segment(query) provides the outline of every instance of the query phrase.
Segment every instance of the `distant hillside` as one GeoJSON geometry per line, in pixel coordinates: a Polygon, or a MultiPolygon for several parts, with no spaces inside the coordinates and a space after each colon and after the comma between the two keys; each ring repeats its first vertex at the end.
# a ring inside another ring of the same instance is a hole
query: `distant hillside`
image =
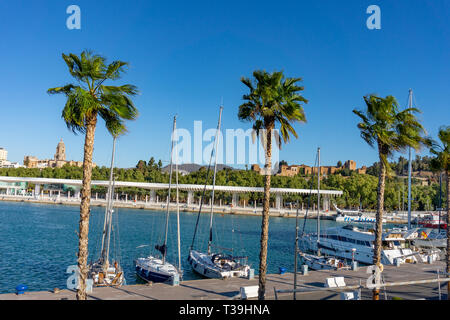
{"type": "MultiPolygon", "coordinates": [[[[207,165],[200,165],[192,163],[188,164],[184,164],[178,165],[178,169],[181,171],[185,171],[189,173],[198,171],[199,169],[203,167],[207,168],[209,166],[207,165]]],[[[219,171],[225,169],[229,169],[233,170],[235,169],[231,167],[226,165],[221,164],[217,164],[217,170],[219,171]]],[[[164,172],[169,172],[170,166],[169,164],[161,169],[163,173],[164,172]]]]}

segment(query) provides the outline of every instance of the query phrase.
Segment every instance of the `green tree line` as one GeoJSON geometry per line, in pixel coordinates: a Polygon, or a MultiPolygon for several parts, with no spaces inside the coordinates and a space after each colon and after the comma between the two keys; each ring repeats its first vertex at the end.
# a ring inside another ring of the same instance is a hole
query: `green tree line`
{"type": "MultiPolygon", "coordinates": [[[[356,208],[361,205],[363,209],[372,210],[376,208],[376,197],[377,181],[376,174],[359,174],[353,171],[341,172],[322,178],[321,183],[321,189],[342,190],[343,196],[332,199],[339,207],[356,208]]],[[[157,162],[152,158],[147,162],[140,159],[135,168],[114,168],[114,176],[117,181],[169,183],[169,174],[162,171],[162,164],[161,160],[157,162]]],[[[82,179],[82,168],[66,165],[60,168],[0,168],[0,176],[9,176],[67,179],[82,179]]],[[[256,172],[248,170],[238,170],[224,169],[217,172],[216,185],[259,187],[264,187],[264,177],[256,172]]],[[[421,181],[412,178],[412,210],[433,210],[439,203],[439,186],[436,182],[429,185],[421,185],[421,181]]],[[[405,178],[393,177],[387,180],[385,195],[386,210],[393,211],[407,207],[407,182],[405,178]]],[[[297,175],[293,177],[272,176],[272,187],[278,188],[317,189],[317,178],[308,176],[297,175]]],[[[179,184],[205,184],[207,168],[202,166],[198,171],[179,177],[179,184]]],[[[116,193],[125,193],[133,197],[137,195],[139,199],[144,199],[150,190],[128,187],[126,188],[116,188],[116,193]]],[[[92,168],[92,180],[108,180],[110,169],[104,166],[92,168]]],[[[256,201],[261,204],[263,193],[243,193],[239,198],[248,204],[256,201]]],[[[283,201],[288,202],[300,201],[306,205],[308,201],[308,195],[283,195],[283,201]]],[[[221,200],[225,203],[231,203],[231,193],[217,192],[217,201],[221,200]]],[[[92,191],[102,194],[106,193],[106,188],[92,186],[92,191]]],[[[164,197],[168,194],[162,190],[157,192],[157,196],[164,197]]],[[[181,192],[181,201],[186,201],[187,193],[181,192]]],[[[309,201],[315,203],[314,195],[309,201]]],[[[195,194],[196,198],[200,197],[200,192],[195,194]]],[[[445,192],[443,192],[443,204],[445,200],[445,192]]],[[[398,163],[393,163],[395,168],[398,163]]],[[[274,195],[271,199],[275,201],[274,195]]],[[[212,183],[211,179],[208,183],[212,183]]]]}

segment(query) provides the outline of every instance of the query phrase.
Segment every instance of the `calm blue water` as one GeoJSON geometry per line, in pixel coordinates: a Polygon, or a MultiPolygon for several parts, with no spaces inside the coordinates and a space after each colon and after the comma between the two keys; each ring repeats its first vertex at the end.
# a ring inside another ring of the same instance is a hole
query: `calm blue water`
{"type": "MultiPolygon", "coordinates": [[[[50,290],[56,287],[65,289],[67,277],[66,270],[69,265],[76,265],[76,254],[78,250],[78,240],[77,236],[79,217],[79,206],[52,205],[0,202],[0,293],[14,292],[17,285],[23,283],[27,285],[31,291],[50,290]]],[[[134,273],[134,259],[148,255],[158,240],[162,239],[165,223],[165,212],[134,209],[118,209],[115,218],[115,235],[111,241],[111,253],[118,258],[124,270],[127,284],[141,283],[134,273]]],[[[214,243],[224,248],[234,248],[234,255],[247,255],[252,268],[258,273],[258,266],[261,217],[214,214],[214,243]]],[[[289,271],[294,271],[295,219],[280,218],[272,217],[269,226],[268,273],[277,273],[279,267],[285,267],[289,271]]],[[[182,263],[185,280],[200,278],[191,269],[186,260],[192,240],[197,214],[180,212],[182,263]]],[[[103,226],[104,208],[93,207],[91,211],[89,242],[89,261],[98,257],[100,244],[100,233],[103,226]]],[[[169,252],[168,260],[173,263],[177,262],[176,243],[176,216],[173,212],[170,216],[168,243],[169,252]]],[[[205,249],[208,237],[209,214],[201,214],[199,222],[199,229],[194,247],[200,249],[205,249]]],[[[307,220],[306,231],[314,231],[316,227],[316,220],[307,220]]],[[[325,228],[337,225],[332,221],[322,221],[321,226],[325,228]]],[[[303,225],[303,220],[299,220],[300,232],[303,225]]]]}

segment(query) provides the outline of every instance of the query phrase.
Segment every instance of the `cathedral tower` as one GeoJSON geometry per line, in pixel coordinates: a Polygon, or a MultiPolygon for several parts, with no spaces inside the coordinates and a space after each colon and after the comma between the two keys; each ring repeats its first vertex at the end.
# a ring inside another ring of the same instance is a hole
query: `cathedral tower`
{"type": "Polygon", "coordinates": [[[61,137],[61,141],[58,144],[56,149],[56,153],[54,157],[56,161],[57,160],[61,160],[65,161],[66,159],[65,149],[65,145],[61,137]]]}

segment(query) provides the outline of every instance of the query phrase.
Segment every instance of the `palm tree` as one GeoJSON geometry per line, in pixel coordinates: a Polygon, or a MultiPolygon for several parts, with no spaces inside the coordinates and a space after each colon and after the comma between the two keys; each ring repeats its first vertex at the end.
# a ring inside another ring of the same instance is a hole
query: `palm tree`
{"type": "Polygon", "coordinates": [[[62,117],[68,128],[75,134],[81,133],[85,135],[82,186],[80,211],[78,265],[80,273],[80,281],[77,293],[77,300],[86,300],[86,280],[87,276],[88,240],[91,188],[92,160],[95,133],[98,117],[104,120],[107,129],[114,137],[126,131],[124,120],[133,120],[137,118],[138,112],[129,96],[137,95],[137,87],[127,84],[120,86],[108,86],[103,83],[108,80],[116,80],[120,78],[128,63],[120,61],[114,61],[107,65],[104,57],[94,54],[90,51],[83,51],[80,56],[74,54],[62,55],[71,75],[77,80],[77,84],[68,84],[64,86],[48,89],[48,94],[65,94],[67,99],[62,112],[62,117]]]}
{"type": "MultiPolygon", "coordinates": [[[[304,111],[301,104],[309,102],[298,92],[304,90],[304,87],[295,84],[303,79],[299,78],[285,78],[282,72],[274,72],[270,74],[265,71],[258,71],[253,72],[255,83],[247,78],[241,78],[241,82],[245,84],[251,92],[242,96],[246,102],[239,106],[238,118],[243,121],[253,122],[254,133],[259,136],[261,130],[261,136],[265,150],[265,177],[263,207],[260,247],[259,283],[258,298],[263,301],[265,297],[266,269],[267,269],[267,251],[269,219],[269,206],[270,196],[272,145],[272,133],[277,133],[274,130],[277,123],[280,124],[280,130],[284,143],[288,142],[292,133],[297,139],[298,135],[290,123],[299,122],[306,122],[304,111]]],[[[278,134],[276,142],[280,148],[281,145],[281,139],[278,134]]]]}
{"type": "MultiPolygon", "coordinates": [[[[438,137],[442,144],[442,146],[433,140],[429,139],[430,148],[430,152],[437,157],[431,159],[430,165],[433,171],[438,172],[444,172],[446,178],[447,192],[447,240],[446,263],[446,271],[448,275],[450,272],[450,205],[450,137],[450,126],[442,126],[439,130],[438,137]]],[[[450,282],[448,282],[447,293],[447,297],[450,301],[450,282]]]]}
{"type": "MultiPolygon", "coordinates": [[[[388,161],[388,157],[392,156],[395,151],[402,152],[408,147],[419,149],[425,142],[423,135],[426,132],[413,113],[421,112],[416,108],[408,108],[399,112],[398,104],[396,100],[392,95],[385,98],[378,97],[374,95],[368,95],[364,97],[367,108],[366,113],[355,109],[353,112],[363,120],[357,126],[360,130],[362,138],[372,147],[377,147],[380,162],[378,188],[377,189],[377,208],[375,234],[374,255],[373,264],[381,266],[382,230],[382,222],[384,206],[384,195],[386,175],[390,175],[392,170],[388,161]]],[[[379,290],[374,290],[373,294],[376,301],[379,297],[379,290]]]]}

